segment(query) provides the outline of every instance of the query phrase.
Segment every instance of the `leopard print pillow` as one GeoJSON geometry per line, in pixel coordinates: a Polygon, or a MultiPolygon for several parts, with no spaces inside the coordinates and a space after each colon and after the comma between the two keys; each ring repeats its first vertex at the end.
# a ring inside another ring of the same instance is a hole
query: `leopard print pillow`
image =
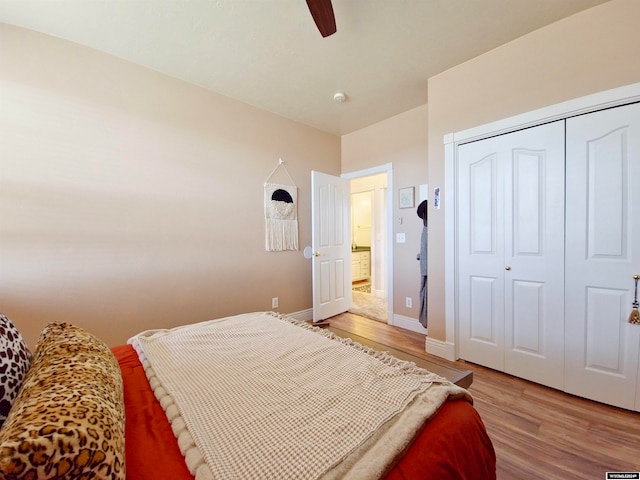
{"type": "Polygon", "coordinates": [[[0,427],[2,427],[25,376],[30,367],[31,359],[31,354],[21,335],[15,326],[5,315],[0,313],[0,427]]]}
{"type": "Polygon", "coordinates": [[[124,439],[125,419],[122,377],[117,361],[108,347],[100,340],[78,327],[64,323],[50,323],[40,334],[31,366],[0,434],[0,478],[9,480],[46,479],[125,479],[124,439]]]}

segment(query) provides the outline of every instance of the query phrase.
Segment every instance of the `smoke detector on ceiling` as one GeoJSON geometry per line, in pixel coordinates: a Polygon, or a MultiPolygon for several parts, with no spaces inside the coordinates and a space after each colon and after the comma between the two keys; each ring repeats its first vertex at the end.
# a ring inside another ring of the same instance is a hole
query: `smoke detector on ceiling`
{"type": "Polygon", "coordinates": [[[334,101],[341,103],[345,102],[347,97],[346,96],[345,94],[341,92],[338,92],[334,94],[334,101]]]}

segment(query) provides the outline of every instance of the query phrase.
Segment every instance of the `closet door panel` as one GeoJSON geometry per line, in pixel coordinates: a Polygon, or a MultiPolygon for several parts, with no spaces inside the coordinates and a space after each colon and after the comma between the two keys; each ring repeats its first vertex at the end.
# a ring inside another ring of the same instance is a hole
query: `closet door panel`
{"type": "Polygon", "coordinates": [[[640,274],[640,195],[637,189],[640,184],[640,105],[635,104],[567,119],[567,276],[566,291],[567,307],[566,330],[566,391],[624,408],[639,409],[638,382],[640,326],[628,323],[634,294],[634,275],[640,274]]]}
{"type": "Polygon", "coordinates": [[[544,234],[543,215],[541,209],[544,199],[544,151],[540,150],[536,151],[520,149],[514,149],[513,154],[512,177],[512,191],[516,193],[512,198],[513,228],[513,255],[541,255],[542,238],[544,234]]]}
{"type": "Polygon", "coordinates": [[[458,224],[459,280],[458,314],[460,333],[460,357],[499,370],[504,370],[504,273],[502,261],[504,240],[502,209],[498,207],[503,201],[503,177],[496,148],[498,142],[491,138],[487,141],[470,143],[459,147],[459,186],[458,190],[459,220],[458,224]]]}
{"type": "Polygon", "coordinates": [[[525,354],[539,356],[544,356],[544,345],[543,312],[541,308],[544,301],[543,297],[544,288],[542,283],[536,282],[532,282],[514,281],[513,286],[514,308],[513,332],[512,345],[513,350],[525,354]]]}
{"type": "Polygon", "coordinates": [[[502,316],[497,312],[496,297],[496,279],[476,276],[470,276],[470,308],[469,312],[470,322],[470,338],[474,341],[481,342],[494,347],[503,342],[497,336],[498,327],[495,321],[502,316]]]}
{"type": "Polygon", "coordinates": [[[460,357],[537,382],[561,388],[563,375],[564,297],[563,271],[564,155],[564,122],[562,121],[458,146],[458,315],[460,330],[460,357]]]}
{"type": "Polygon", "coordinates": [[[622,127],[606,134],[602,137],[589,140],[586,145],[587,151],[586,161],[587,177],[587,209],[588,257],[605,259],[614,258],[629,260],[628,238],[629,232],[629,223],[626,219],[629,206],[629,189],[625,186],[628,167],[628,157],[623,153],[627,145],[628,128],[622,127]]]}
{"type": "Polygon", "coordinates": [[[505,259],[505,372],[556,388],[563,388],[564,372],[564,133],[564,121],[560,121],[502,136],[505,164],[505,259]]]}
{"type": "Polygon", "coordinates": [[[594,372],[604,373],[606,375],[624,375],[625,330],[623,324],[617,320],[624,317],[629,308],[627,304],[627,292],[623,290],[587,287],[586,291],[587,309],[585,321],[584,343],[585,351],[584,366],[594,372]]]}

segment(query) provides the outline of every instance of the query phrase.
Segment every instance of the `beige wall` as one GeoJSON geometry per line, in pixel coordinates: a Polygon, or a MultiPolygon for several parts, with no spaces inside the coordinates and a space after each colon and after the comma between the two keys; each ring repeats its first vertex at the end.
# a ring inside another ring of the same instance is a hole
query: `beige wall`
{"type": "MultiPolygon", "coordinates": [[[[166,327],[253,310],[271,310],[271,297],[279,296],[280,311],[293,312],[311,308],[311,263],[298,252],[266,253],[264,246],[263,184],[281,156],[299,189],[300,246],[310,244],[310,170],[340,174],[340,138],[322,132],[78,45],[18,28],[0,24],[0,310],[14,320],[32,347],[41,328],[49,321],[71,321],[102,337],[109,345],[121,343],[141,329],[166,327]]],[[[274,181],[287,181],[287,175],[277,174],[274,181]]]]}
{"type": "Polygon", "coordinates": [[[415,187],[417,202],[418,186],[427,182],[427,106],[424,105],[342,137],[342,172],[347,173],[382,165],[388,163],[392,163],[393,188],[393,217],[390,221],[393,231],[394,241],[396,233],[405,233],[406,243],[400,244],[394,242],[393,255],[393,295],[394,313],[418,321],[419,306],[420,270],[416,256],[420,250],[420,240],[422,224],[414,209],[399,209],[398,204],[398,188],[415,187]],[[405,297],[413,297],[413,307],[408,309],[405,305],[405,297]]]}
{"type": "MultiPolygon", "coordinates": [[[[532,33],[430,79],[428,108],[429,130],[429,187],[444,186],[444,156],[443,135],[596,92],[640,81],[640,63],[637,56],[640,51],[640,2],[636,0],[613,0],[607,3],[582,12],[532,33]]],[[[429,335],[440,340],[445,340],[444,297],[444,213],[447,206],[444,202],[440,211],[429,210],[430,227],[429,246],[430,252],[429,275],[429,335]]]]}

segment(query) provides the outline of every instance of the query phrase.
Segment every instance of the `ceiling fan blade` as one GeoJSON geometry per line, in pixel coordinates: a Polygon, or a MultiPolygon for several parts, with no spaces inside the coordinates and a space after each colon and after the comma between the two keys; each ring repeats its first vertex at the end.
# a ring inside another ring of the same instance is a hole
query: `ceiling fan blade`
{"type": "Polygon", "coordinates": [[[321,33],[322,37],[326,37],[336,33],[336,26],[333,8],[332,5],[331,0],[306,0],[308,7],[316,25],[321,33]]]}

